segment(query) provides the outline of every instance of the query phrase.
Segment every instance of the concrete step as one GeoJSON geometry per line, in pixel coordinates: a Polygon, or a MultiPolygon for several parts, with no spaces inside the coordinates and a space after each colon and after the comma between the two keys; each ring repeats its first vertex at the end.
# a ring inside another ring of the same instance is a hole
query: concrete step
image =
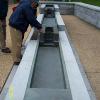
{"type": "Polygon", "coordinates": [[[72,98],[69,90],[63,89],[50,89],[36,88],[30,88],[26,90],[26,94],[24,100],[72,100],[72,98]]]}

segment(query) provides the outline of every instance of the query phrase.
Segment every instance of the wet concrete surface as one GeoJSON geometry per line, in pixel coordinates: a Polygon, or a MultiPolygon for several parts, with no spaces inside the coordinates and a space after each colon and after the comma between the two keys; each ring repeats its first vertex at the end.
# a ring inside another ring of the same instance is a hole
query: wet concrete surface
{"type": "Polygon", "coordinates": [[[60,89],[64,89],[65,87],[65,82],[63,72],[63,68],[62,63],[60,57],[59,48],[57,47],[40,47],[38,53],[36,62],[35,67],[35,68],[32,81],[31,86],[33,88],[45,88],[60,89]]]}

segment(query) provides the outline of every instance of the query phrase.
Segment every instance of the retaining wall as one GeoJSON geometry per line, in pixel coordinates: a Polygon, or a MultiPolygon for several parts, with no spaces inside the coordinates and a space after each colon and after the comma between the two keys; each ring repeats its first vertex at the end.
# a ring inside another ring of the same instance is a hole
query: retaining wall
{"type": "Polygon", "coordinates": [[[74,3],[70,3],[62,2],[41,2],[42,5],[42,3],[45,4],[57,4],[59,7],[60,13],[64,15],[67,15],[65,14],[69,15],[73,15],[74,13],[74,3]]]}
{"type": "Polygon", "coordinates": [[[92,24],[99,28],[100,28],[100,7],[93,6],[88,4],[80,3],[76,3],[74,7],[74,15],[75,15],[87,22],[92,24]]]}

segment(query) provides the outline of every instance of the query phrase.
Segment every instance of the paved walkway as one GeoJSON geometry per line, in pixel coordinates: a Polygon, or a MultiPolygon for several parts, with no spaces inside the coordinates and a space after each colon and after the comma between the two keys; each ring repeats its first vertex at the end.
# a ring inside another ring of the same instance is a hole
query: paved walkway
{"type": "Polygon", "coordinates": [[[97,100],[100,100],[100,30],[89,24],[85,22],[74,16],[68,15],[64,15],[66,16],[62,16],[63,18],[70,35],[72,42],[73,42],[76,49],[79,55],[81,63],[84,65],[84,68],[88,78],[95,93],[97,98],[97,100]]]}
{"type": "MultiPolygon", "coordinates": [[[[0,52],[0,90],[1,90],[10,72],[12,68],[13,64],[13,60],[11,54],[5,54],[0,52]]],[[[11,41],[9,29],[8,25],[7,26],[7,39],[6,43],[7,41],[7,45],[10,49],[11,47],[11,41]]],[[[7,21],[11,13],[11,10],[9,10],[9,13],[7,19],[7,21]]],[[[8,23],[8,21],[6,22],[8,23]]]]}

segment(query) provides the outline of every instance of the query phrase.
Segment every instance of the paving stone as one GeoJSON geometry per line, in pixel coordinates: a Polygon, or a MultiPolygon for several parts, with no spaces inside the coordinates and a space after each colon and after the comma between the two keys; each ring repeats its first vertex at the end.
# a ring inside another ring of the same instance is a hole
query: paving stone
{"type": "Polygon", "coordinates": [[[53,90],[54,89],[39,89],[29,88],[31,89],[27,89],[26,94],[24,100],[72,100],[72,98],[69,90],[66,90],[60,89],[61,90],[57,89],[53,90]]]}

